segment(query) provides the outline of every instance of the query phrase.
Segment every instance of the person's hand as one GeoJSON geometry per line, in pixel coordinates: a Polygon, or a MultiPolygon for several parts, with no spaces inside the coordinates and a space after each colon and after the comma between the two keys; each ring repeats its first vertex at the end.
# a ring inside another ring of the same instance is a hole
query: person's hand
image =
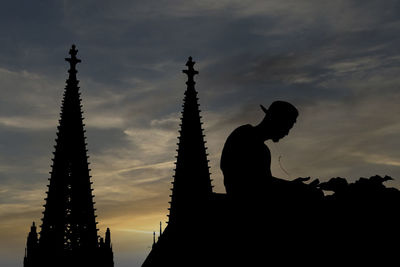
{"type": "Polygon", "coordinates": [[[297,178],[294,180],[292,181],[295,183],[303,183],[310,180],[310,177],[301,177],[297,178]]]}
{"type": "Polygon", "coordinates": [[[310,183],[309,182],[309,186],[314,187],[315,187],[315,188],[319,186],[320,182],[318,178],[314,180],[310,183]]]}

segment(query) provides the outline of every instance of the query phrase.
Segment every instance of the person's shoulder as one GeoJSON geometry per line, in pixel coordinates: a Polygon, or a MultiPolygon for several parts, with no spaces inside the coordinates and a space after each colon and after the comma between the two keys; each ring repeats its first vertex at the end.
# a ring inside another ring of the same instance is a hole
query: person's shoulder
{"type": "Polygon", "coordinates": [[[233,131],[228,138],[227,142],[244,142],[241,140],[251,138],[254,128],[252,125],[248,124],[240,126],[233,131]]]}
{"type": "Polygon", "coordinates": [[[240,126],[233,131],[232,134],[238,134],[251,133],[254,129],[253,125],[247,124],[245,125],[240,126]]]}

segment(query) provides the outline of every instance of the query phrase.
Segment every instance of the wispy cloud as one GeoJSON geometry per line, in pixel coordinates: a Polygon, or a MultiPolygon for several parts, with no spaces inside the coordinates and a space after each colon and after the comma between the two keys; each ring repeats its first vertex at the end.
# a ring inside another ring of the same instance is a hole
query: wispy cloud
{"type": "Polygon", "coordinates": [[[38,130],[45,129],[54,128],[54,120],[50,119],[37,119],[36,117],[32,118],[31,116],[11,116],[7,117],[0,117],[0,124],[1,124],[6,127],[21,128],[27,130],[38,130]]]}

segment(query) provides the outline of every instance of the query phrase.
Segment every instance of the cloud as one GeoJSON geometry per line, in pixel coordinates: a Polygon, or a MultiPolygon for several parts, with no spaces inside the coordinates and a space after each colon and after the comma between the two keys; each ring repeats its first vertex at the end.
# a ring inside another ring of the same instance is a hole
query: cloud
{"type": "Polygon", "coordinates": [[[50,119],[45,120],[41,120],[33,121],[32,118],[20,116],[9,116],[7,117],[0,117],[0,124],[1,124],[6,127],[18,128],[22,128],[26,130],[37,130],[44,129],[53,128],[52,125],[55,121],[50,119]]]}
{"type": "Polygon", "coordinates": [[[367,155],[361,154],[356,153],[353,155],[362,157],[366,162],[374,164],[384,165],[388,165],[393,166],[400,167],[400,160],[395,158],[388,157],[387,155],[373,154],[365,154],[367,155]]]}

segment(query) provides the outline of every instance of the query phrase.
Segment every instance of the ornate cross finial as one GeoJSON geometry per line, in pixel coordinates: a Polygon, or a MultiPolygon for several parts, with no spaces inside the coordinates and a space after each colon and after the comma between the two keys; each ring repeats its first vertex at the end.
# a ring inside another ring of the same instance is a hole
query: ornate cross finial
{"type": "Polygon", "coordinates": [[[81,62],[81,60],[76,57],[78,50],[76,50],[76,46],[74,45],[73,44],[69,52],[69,53],[71,56],[70,58],[66,58],[64,59],[70,63],[70,68],[71,70],[75,70],[76,64],[81,62]]]}
{"type": "Polygon", "coordinates": [[[186,66],[189,68],[186,70],[182,70],[182,72],[188,75],[188,82],[194,82],[194,75],[199,74],[199,72],[193,68],[193,67],[195,63],[196,62],[192,61],[192,57],[189,57],[188,62],[187,60],[186,66]]]}

